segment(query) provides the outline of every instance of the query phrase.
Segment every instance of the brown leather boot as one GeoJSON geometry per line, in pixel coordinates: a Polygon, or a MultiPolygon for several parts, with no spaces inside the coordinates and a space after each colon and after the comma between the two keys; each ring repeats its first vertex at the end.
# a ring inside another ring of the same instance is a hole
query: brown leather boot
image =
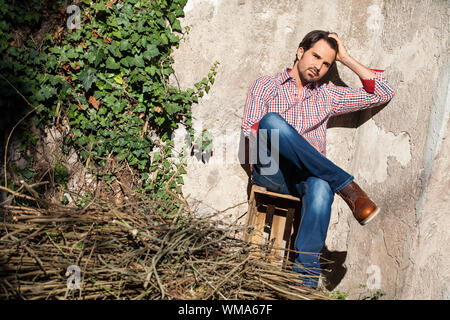
{"type": "Polygon", "coordinates": [[[371,221],[380,211],[380,210],[376,205],[367,195],[355,182],[351,182],[338,193],[345,201],[349,206],[352,211],[354,216],[358,222],[362,225],[364,225],[371,221]]]}

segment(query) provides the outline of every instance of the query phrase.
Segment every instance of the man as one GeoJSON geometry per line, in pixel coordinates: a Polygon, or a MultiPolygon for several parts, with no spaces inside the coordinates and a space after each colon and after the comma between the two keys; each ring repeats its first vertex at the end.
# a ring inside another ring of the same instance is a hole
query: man
{"type": "Polygon", "coordinates": [[[379,213],[380,209],[354,181],[354,177],[337,166],[326,157],[326,136],[327,122],[331,116],[378,106],[392,99],[394,91],[383,77],[382,70],[372,70],[362,65],[349,54],[337,34],[318,30],[308,33],[299,45],[293,67],[273,76],[259,78],[250,87],[243,118],[242,129],[245,136],[256,138],[257,159],[252,171],[254,183],[272,191],[302,197],[301,222],[295,245],[297,251],[314,254],[297,254],[293,271],[313,275],[302,282],[305,286],[317,287],[320,268],[318,256],[324,245],[329,224],[334,194],[338,193],[347,203],[360,224],[365,225],[379,213]],[[351,88],[318,83],[337,60],[353,71],[362,80],[363,88],[351,88]],[[270,161],[262,160],[267,156],[270,161]]]}

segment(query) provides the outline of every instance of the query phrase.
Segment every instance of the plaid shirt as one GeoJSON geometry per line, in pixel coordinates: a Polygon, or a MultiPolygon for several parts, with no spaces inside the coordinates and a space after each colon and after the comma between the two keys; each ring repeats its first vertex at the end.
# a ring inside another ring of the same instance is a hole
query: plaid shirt
{"type": "Polygon", "coordinates": [[[273,76],[267,76],[259,78],[252,84],[249,90],[242,123],[242,130],[246,137],[252,132],[255,137],[258,123],[267,112],[277,112],[312,145],[326,157],[326,136],[327,122],[331,116],[364,109],[377,106],[387,102],[394,96],[394,91],[383,77],[382,70],[373,70],[376,74],[376,79],[362,80],[363,88],[358,89],[327,84],[309,83],[300,94],[295,79],[289,75],[290,68],[273,76]]]}

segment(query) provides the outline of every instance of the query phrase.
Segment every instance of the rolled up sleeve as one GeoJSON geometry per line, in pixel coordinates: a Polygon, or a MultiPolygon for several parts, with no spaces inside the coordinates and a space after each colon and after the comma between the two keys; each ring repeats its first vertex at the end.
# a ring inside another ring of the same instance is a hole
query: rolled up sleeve
{"type": "Polygon", "coordinates": [[[380,70],[372,69],[376,75],[373,79],[361,79],[364,88],[353,88],[337,86],[328,86],[327,89],[332,99],[332,115],[341,114],[365,109],[375,107],[388,102],[394,97],[395,91],[383,76],[384,71],[380,70]]]}

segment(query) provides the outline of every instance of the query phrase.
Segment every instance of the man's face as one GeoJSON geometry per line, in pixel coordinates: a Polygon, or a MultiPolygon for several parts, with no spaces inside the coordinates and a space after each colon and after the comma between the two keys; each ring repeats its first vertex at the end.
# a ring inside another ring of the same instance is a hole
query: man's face
{"type": "Polygon", "coordinates": [[[336,51],[330,47],[328,43],[325,40],[321,39],[314,44],[310,49],[305,52],[302,47],[299,48],[297,53],[299,60],[297,65],[297,69],[300,76],[301,80],[308,83],[317,81],[323,77],[327,72],[331,66],[334,61],[336,55],[336,51]]]}

